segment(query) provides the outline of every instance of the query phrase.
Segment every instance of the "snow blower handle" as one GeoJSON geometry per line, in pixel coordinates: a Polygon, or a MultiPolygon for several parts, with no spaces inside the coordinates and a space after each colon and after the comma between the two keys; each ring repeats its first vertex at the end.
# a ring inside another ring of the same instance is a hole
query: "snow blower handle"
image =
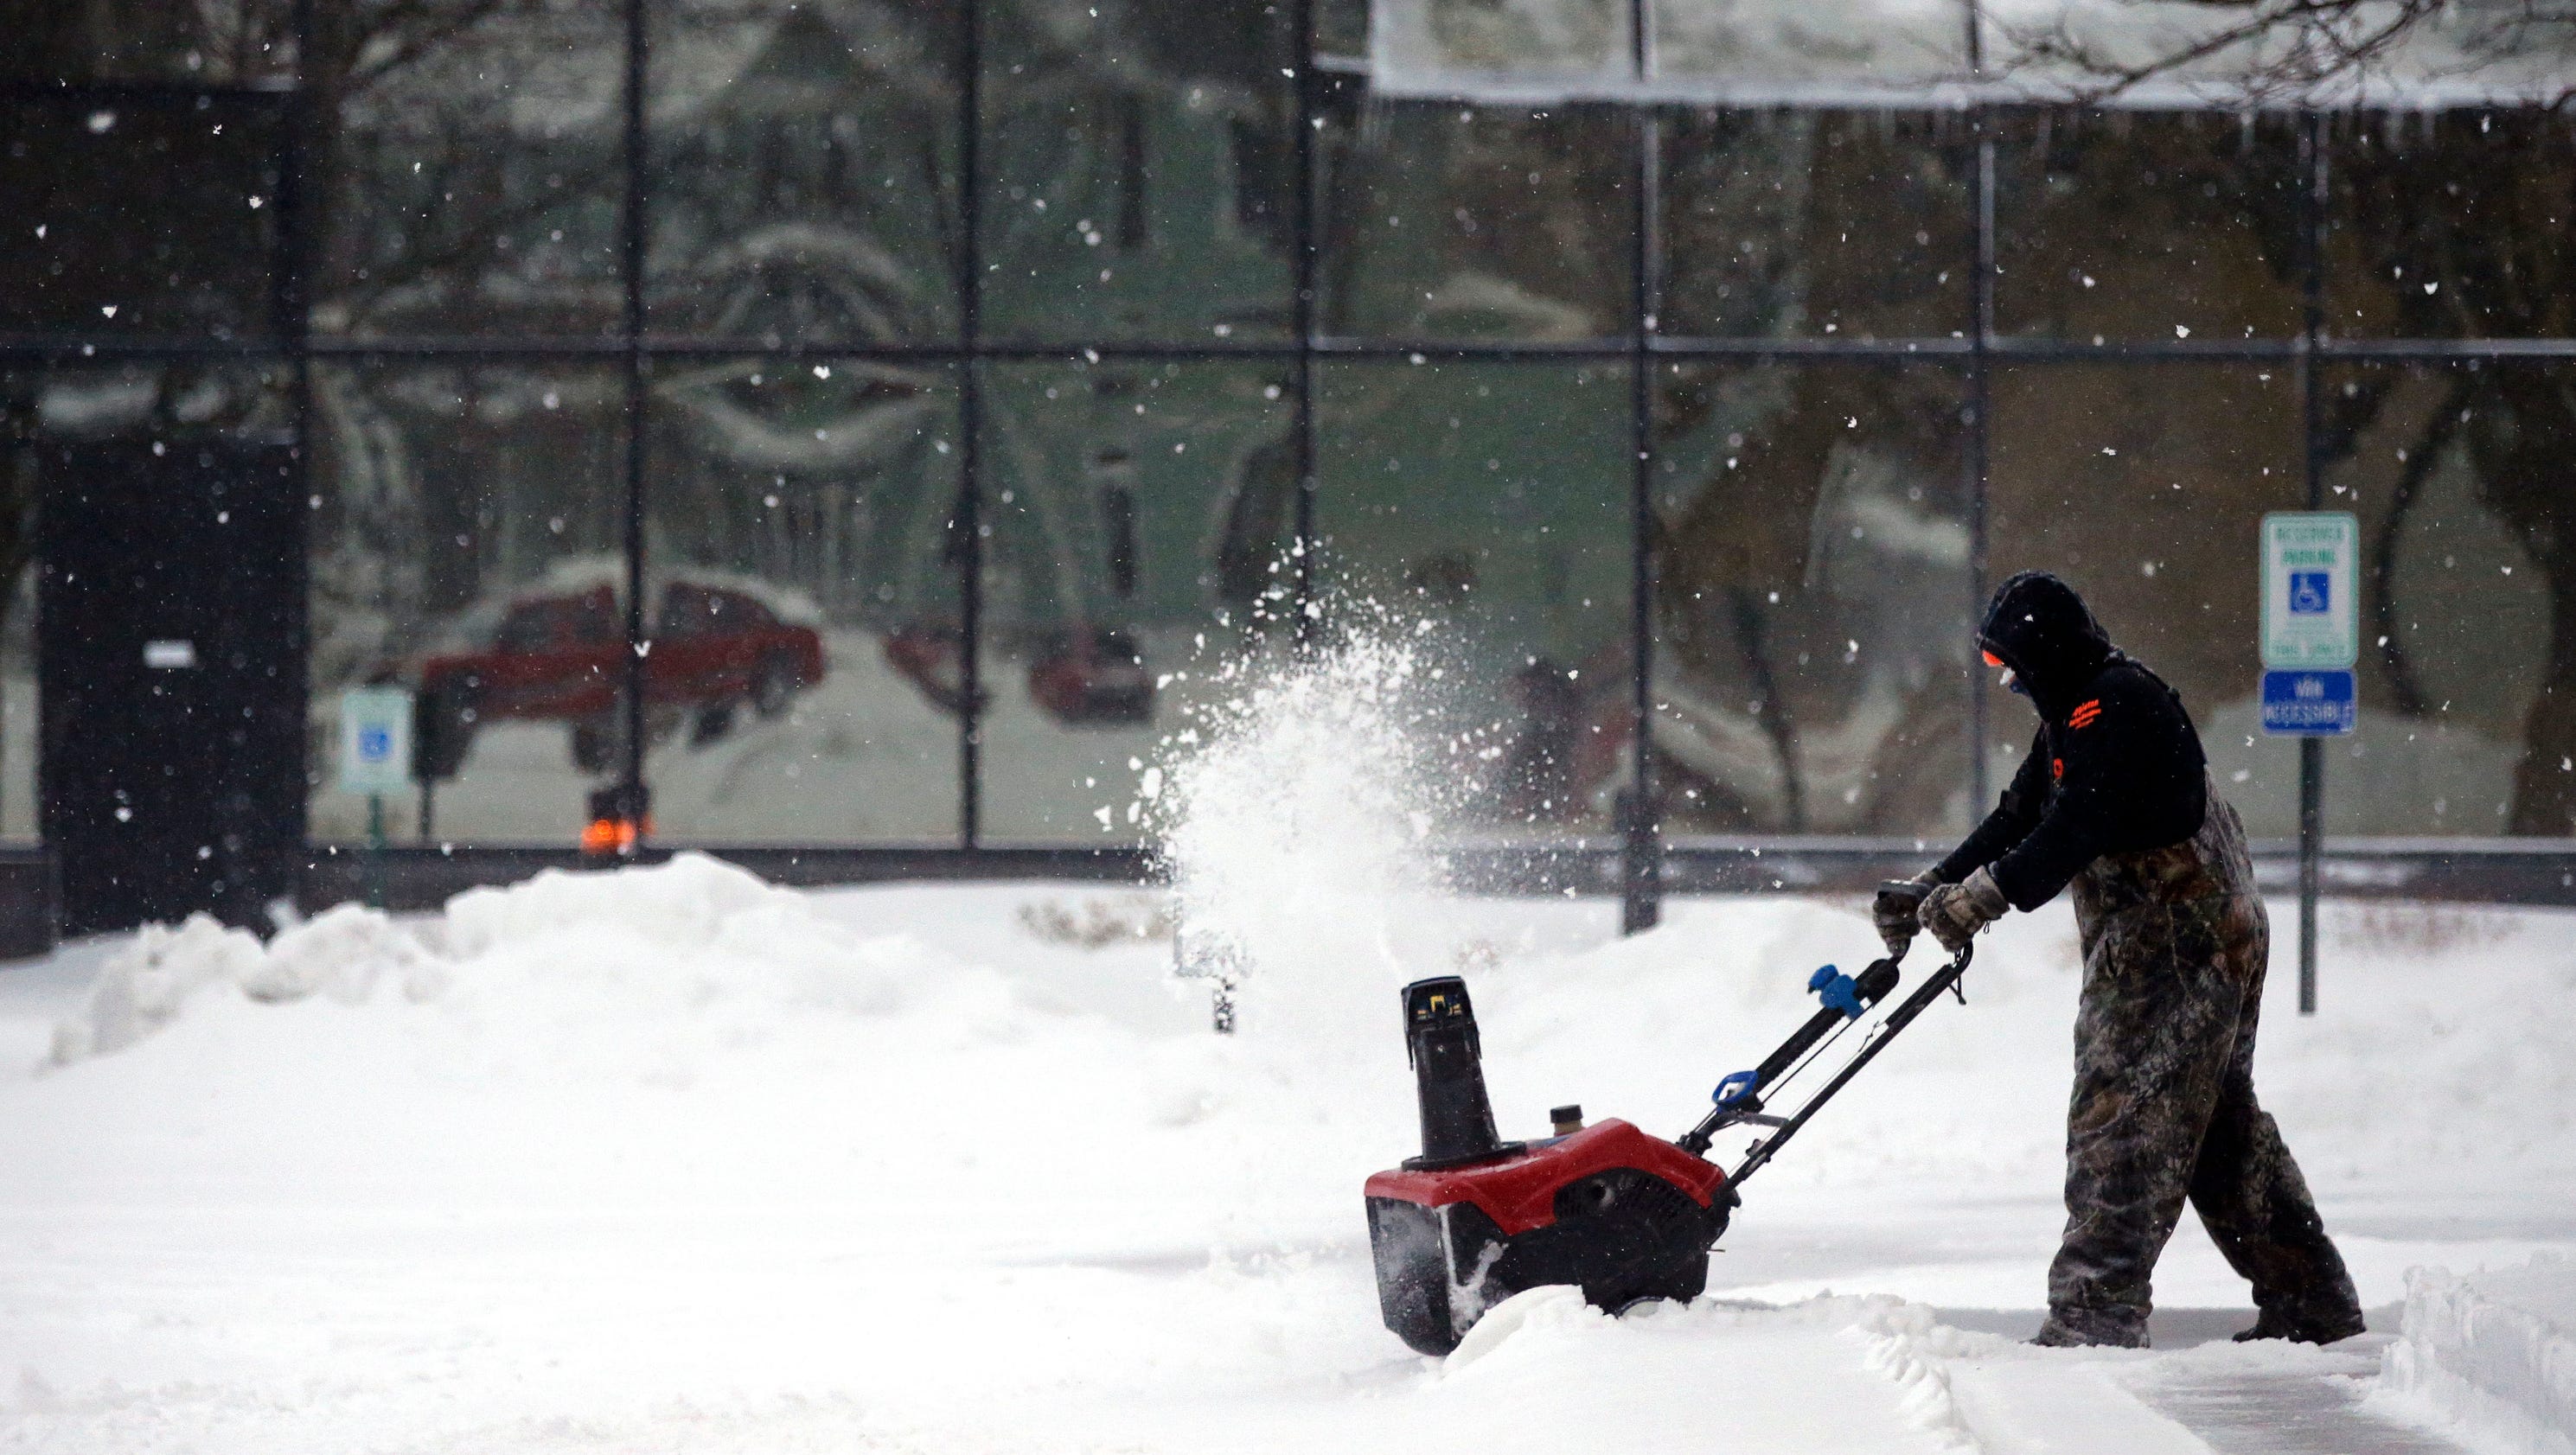
{"type": "MultiPolygon", "coordinates": [[[[1845,1066],[1771,1136],[1753,1147],[1743,1162],[1729,1175],[1728,1184],[1735,1187],[1775,1156],[1782,1145],[1797,1133],[1820,1108],[1863,1069],[1891,1040],[1945,992],[1954,989],[1970,963],[1974,945],[1964,944],[1953,958],[1887,1016],[1845,1066]]],[[[1892,971],[1893,961],[1881,961],[1892,971]]]]}
{"type": "Polygon", "coordinates": [[[1734,1072],[1723,1079],[1712,1094],[1713,1110],[1677,1144],[1696,1155],[1703,1154],[1716,1133],[1727,1125],[1757,1117],[1765,1105],[1759,1092],[1780,1082],[1799,1061],[1825,1037],[1857,1019],[1891,992],[1901,978],[1895,958],[1885,958],[1871,964],[1857,977],[1842,975],[1832,964],[1822,967],[1811,976],[1808,986],[1825,1004],[1754,1070],[1734,1072]]]}

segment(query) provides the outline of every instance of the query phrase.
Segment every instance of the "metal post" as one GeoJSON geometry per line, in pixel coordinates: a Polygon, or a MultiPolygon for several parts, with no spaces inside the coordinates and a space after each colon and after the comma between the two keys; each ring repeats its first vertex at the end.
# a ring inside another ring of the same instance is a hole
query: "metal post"
{"type": "Polygon", "coordinates": [[[1320,120],[1313,0],[1297,0],[1293,8],[1294,115],[1292,124],[1293,198],[1292,322],[1296,349],[1293,366],[1292,453],[1295,475],[1292,534],[1293,640],[1302,648],[1312,644],[1319,621],[1316,608],[1318,471],[1316,417],[1313,397],[1317,323],[1317,188],[1315,138],[1320,120]]]}
{"type": "Polygon", "coordinates": [[[368,800],[367,842],[368,848],[365,882],[366,902],[370,908],[384,909],[384,869],[387,840],[384,805],[382,793],[369,793],[368,800]]]}
{"type": "MultiPolygon", "coordinates": [[[[1967,444],[1970,619],[1973,631],[1985,606],[1988,570],[1988,515],[1991,411],[1990,347],[1995,331],[1995,266],[1996,161],[1991,112],[1981,105],[1971,111],[1971,126],[1976,140],[1972,234],[1972,318],[1969,367],[1968,437],[1967,444]]],[[[1989,692],[1987,679],[1979,660],[1969,657],[1970,810],[1972,818],[1983,813],[1990,799],[1987,754],[1989,692]]],[[[1971,17],[1971,46],[1979,34],[1971,17]]]]}
{"type": "Polygon", "coordinates": [[[2322,834],[2322,804],[2323,742],[2318,737],[2310,736],[2299,738],[2300,768],[2298,906],[2299,932],[2299,1011],[2305,1016],[2317,1011],[2317,971],[2316,956],[2319,865],[2322,834]]]}
{"type": "Polygon", "coordinates": [[[627,647],[623,689],[624,749],[612,812],[622,828],[632,826],[617,836],[618,853],[630,855],[643,843],[649,821],[645,775],[645,679],[650,650],[645,611],[646,412],[648,395],[643,338],[646,319],[645,277],[648,54],[644,0],[626,0],[626,70],[624,88],[625,193],[622,223],[624,414],[626,423],[624,530],[627,647]]]}
{"type": "Polygon", "coordinates": [[[956,516],[961,599],[959,675],[961,696],[959,711],[960,844],[971,851],[980,841],[982,568],[980,452],[981,430],[980,286],[983,269],[980,250],[980,0],[969,0],[963,7],[961,44],[959,174],[960,259],[959,474],[956,516]]]}
{"type": "MultiPolygon", "coordinates": [[[[1660,847],[1652,768],[1653,719],[1651,678],[1654,591],[1653,526],[1653,363],[1649,343],[1656,326],[1657,206],[1659,118],[1642,94],[1635,110],[1632,177],[1631,466],[1632,603],[1632,781],[1622,800],[1622,934],[1634,934],[1653,927],[1660,921],[1660,847]]],[[[1651,68],[1648,6],[1641,0],[1631,0],[1631,60],[1641,94],[1651,68]]]]}
{"type": "MultiPolygon", "coordinates": [[[[2300,140],[2303,185],[2299,210],[2303,299],[2303,326],[2299,362],[2303,400],[2303,446],[2306,510],[2319,510],[2323,500],[2321,421],[2323,383],[2318,350],[2323,335],[2322,258],[2327,176],[2321,113],[2312,110],[2302,113],[2300,140]]],[[[2317,1010],[2317,910],[2323,822],[2323,742],[2312,736],[2300,738],[2299,826],[2299,1011],[2305,1016],[2317,1010]]]]}
{"type": "MultiPolygon", "coordinates": [[[[314,417],[309,330],[316,233],[312,211],[316,201],[310,182],[317,34],[313,0],[294,0],[289,21],[296,48],[294,87],[286,102],[285,132],[278,185],[279,276],[273,297],[276,333],[288,353],[294,442],[292,486],[297,497],[309,503],[319,498],[314,489],[314,417]]],[[[298,611],[287,659],[309,681],[311,627],[307,611],[298,611]]],[[[294,569],[309,578],[313,511],[297,511],[294,569]]],[[[309,793],[298,791],[295,806],[295,842],[299,849],[309,834],[309,793]]],[[[299,764],[298,782],[306,777],[299,764]]]]}

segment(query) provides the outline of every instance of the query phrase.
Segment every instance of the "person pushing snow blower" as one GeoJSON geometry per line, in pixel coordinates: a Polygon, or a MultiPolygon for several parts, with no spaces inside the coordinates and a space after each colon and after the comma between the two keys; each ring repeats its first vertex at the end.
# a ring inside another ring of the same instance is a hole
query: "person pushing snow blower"
{"type": "Polygon", "coordinates": [[[2042,718],[2033,746],[1994,810],[1948,857],[1915,879],[1882,885],[1873,918],[1892,955],[1901,955],[1921,928],[1954,953],[2009,909],[2035,910],[2072,884],[2085,970],[2075,1031],[2075,1074],[2068,1126],[2065,1235],[2048,1277],[2049,1312],[2036,1344],[2145,1346],[2152,1270],[2188,1198],[2229,1264],[2252,1284],[2258,1322],[2237,1336],[2325,1343],[2363,1332],[2356,1290],[2273,1119],[2256,1102],[2251,1073],[2269,932],[2238,815],[2211,785],[2202,746],[2177,694],[2147,668],[2115,648],[2076,591],[2052,575],[2024,571],[1997,589],[1978,635],[1986,659],[2042,718]]]}

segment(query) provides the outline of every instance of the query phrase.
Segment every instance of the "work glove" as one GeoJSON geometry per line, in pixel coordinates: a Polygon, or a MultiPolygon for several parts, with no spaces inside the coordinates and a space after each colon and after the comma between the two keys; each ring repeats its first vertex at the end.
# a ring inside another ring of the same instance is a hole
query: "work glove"
{"type": "Polygon", "coordinates": [[[1929,870],[1913,879],[1884,881],[1878,889],[1872,908],[1873,922],[1891,958],[1901,959],[1921,928],[1918,913],[1925,898],[1936,885],[1929,870]]]}
{"type": "Polygon", "coordinates": [[[2010,905],[1987,868],[1979,868],[1961,883],[1936,886],[1925,896],[1918,913],[1920,925],[1931,932],[1944,949],[1955,956],[1982,929],[2005,913],[2010,905]]]}

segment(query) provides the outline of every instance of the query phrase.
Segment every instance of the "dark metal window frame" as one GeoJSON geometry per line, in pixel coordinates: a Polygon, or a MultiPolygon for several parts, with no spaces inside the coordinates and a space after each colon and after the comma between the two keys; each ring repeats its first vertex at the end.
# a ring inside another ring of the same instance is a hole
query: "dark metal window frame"
{"type": "MultiPolygon", "coordinates": [[[[2304,322],[2297,337],[2236,340],[2076,342],[1999,334],[1995,326],[1996,136],[1999,120],[2044,106],[1973,106],[1962,114],[1974,147],[1968,314],[1954,337],[1792,340],[1678,336],[1657,327],[1660,273],[1659,143],[1663,116],[1706,108],[1632,102],[1629,137],[1631,301],[1624,334],[1575,343],[1331,337],[1318,330],[1321,248],[1316,121],[1327,112],[1329,83],[1315,53],[1315,0],[1288,0],[1296,43],[1291,337],[1278,342],[994,341],[982,335],[980,226],[983,14],[972,1],[963,8],[959,87],[958,336],[954,342],[871,346],[663,336],[650,331],[644,288],[649,205],[649,0],[624,0],[620,245],[622,331],[609,338],[315,337],[309,328],[308,283],[316,244],[302,176],[312,93],[296,85],[205,87],[144,83],[0,84],[5,99],[174,105],[201,96],[285,102],[272,334],[258,339],[0,335],[0,364],[69,365],[125,360],[233,358],[289,364],[299,437],[308,437],[314,361],[619,362],[624,390],[623,502],[629,648],[622,704],[627,726],[619,785],[630,804],[644,802],[642,663],[647,623],[643,599],[650,362],[659,359],[810,356],[959,365],[962,663],[970,703],[959,724],[957,851],[981,852],[981,726],[973,707],[981,671],[981,363],[1032,361],[1282,361],[1293,369],[1293,586],[1300,640],[1310,637],[1313,618],[1303,609],[1321,590],[1314,371],[1319,360],[1627,363],[1630,373],[1633,764],[1618,823],[1625,922],[1634,929],[1655,921],[1665,854],[1652,813],[1652,575],[1650,482],[1655,459],[1650,371],[1661,361],[1945,365],[1961,372],[1966,386],[1971,591],[1959,607],[1970,622],[1986,591],[1990,381],[1995,367],[2015,363],[2283,362],[2299,370],[2307,501],[2320,502],[2319,376],[2324,363],[2576,358],[2576,339],[2336,339],[2324,333],[2321,297],[2327,178],[2324,110],[2296,111],[2303,180],[2297,221],[2304,322]]],[[[1987,798],[1985,680],[1973,672],[1968,746],[1973,802],[1987,798]]],[[[2318,743],[2302,742],[2302,836],[2317,835],[2322,818],[2318,743]]],[[[312,35],[311,0],[297,0],[297,33],[312,35]]],[[[1646,33],[1638,26],[1633,63],[1644,73],[1646,33]]],[[[1095,851],[1124,862],[1132,850],[1095,851]]]]}

